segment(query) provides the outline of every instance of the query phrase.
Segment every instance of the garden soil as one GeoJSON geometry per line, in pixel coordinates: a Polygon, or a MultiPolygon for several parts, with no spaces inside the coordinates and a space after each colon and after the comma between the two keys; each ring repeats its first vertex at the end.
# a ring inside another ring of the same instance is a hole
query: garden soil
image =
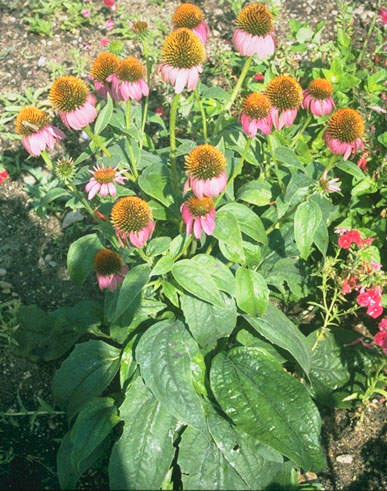
{"type": "MultiPolygon", "coordinates": [[[[102,299],[94,279],[90,279],[82,290],[72,284],[66,272],[66,255],[69,244],[84,233],[85,229],[91,225],[86,218],[65,229],[63,223],[66,213],[54,212],[43,220],[34,213],[33,201],[25,191],[26,186],[34,186],[34,178],[27,173],[10,172],[11,176],[0,185],[0,302],[35,304],[47,311],[88,298],[102,299]]],[[[60,414],[51,415],[34,413],[43,400],[52,406],[51,387],[53,376],[60,362],[36,363],[17,357],[4,320],[0,333],[0,489],[42,488],[51,489],[59,487],[56,477],[56,453],[61,437],[67,429],[64,417],[60,414]],[[31,411],[30,415],[9,417],[3,413],[31,411]]],[[[370,490],[387,489],[387,483],[385,459],[387,454],[386,419],[386,402],[376,399],[361,409],[324,411],[322,437],[328,463],[327,469],[317,476],[310,473],[300,477],[300,482],[318,480],[326,490],[370,490]]],[[[50,84],[49,71],[38,62],[42,56],[70,66],[72,62],[69,48],[79,48],[82,55],[93,59],[101,49],[100,41],[107,33],[99,28],[83,28],[73,33],[65,32],[55,25],[53,38],[45,38],[29,32],[22,18],[22,7],[28,6],[28,1],[5,2],[0,0],[1,63],[0,67],[1,93],[9,92],[22,93],[28,87],[39,88],[50,84]]],[[[337,11],[334,0],[313,0],[306,1],[286,0],[281,19],[295,18],[315,25],[319,20],[328,19],[327,37],[332,31],[331,26],[337,11]]],[[[233,26],[233,14],[226,3],[204,0],[197,2],[204,10],[212,28],[212,39],[209,43],[209,58],[224,41],[230,42],[233,26]]],[[[159,18],[167,23],[179,1],[147,1],[119,0],[120,9],[126,9],[144,20],[159,18]]],[[[105,461],[100,461],[80,481],[79,488],[104,489],[108,487],[105,461]]],[[[356,38],[360,42],[373,14],[376,2],[368,1],[356,1],[358,16],[354,19],[356,38]]],[[[20,152],[19,143],[0,140],[0,151],[11,161],[21,155],[24,160],[28,154],[20,152]]],[[[287,31],[279,18],[277,33],[279,42],[286,40],[287,31]]],[[[37,165],[31,159],[28,165],[37,165]]],[[[14,131],[9,124],[8,132],[14,131]]],[[[74,134],[74,145],[78,143],[74,134]]]]}

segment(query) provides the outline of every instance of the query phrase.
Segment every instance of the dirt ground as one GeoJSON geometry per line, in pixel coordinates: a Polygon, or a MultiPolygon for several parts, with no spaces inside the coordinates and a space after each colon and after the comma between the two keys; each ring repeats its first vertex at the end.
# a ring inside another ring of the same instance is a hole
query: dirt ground
{"type": "MultiPolygon", "coordinates": [[[[87,219],[66,230],[62,227],[65,212],[56,211],[43,220],[34,213],[31,201],[24,188],[32,181],[26,172],[0,183],[0,302],[20,301],[24,305],[35,303],[43,309],[50,310],[88,298],[101,298],[95,279],[90,278],[82,289],[73,285],[66,272],[66,257],[68,245],[82,234],[90,223],[87,219]]],[[[387,480],[384,461],[387,454],[386,404],[376,400],[362,411],[323,411],[323,442],[329,466],[318,478],[325,490],[368,490],[387,489],[387,480]]],[[[111,37],[104,30],[84,27],[71,35],[55,25],[53,37],[48,39],[29,32],[22,18],[22,6],[26,7],[29,3],[18,0],[11,2],[0,1],[1,51],[11,49],[0,64],[1,92],[22,92],[29,87],[40,88],[50,83],[47,67],[37,64],[41,56],[71,65],[70,47],[79,47],[82,55],[93,59],[101,51],[100,42],[102,37],[111,37]]],[[[0,415],[0,489],[35,488],[52,489],[57,487],[55,456],[60,439],[66,430],[66,424],[62,415],[12,417],[0,415]]],[[[34,411],[39,405],[39,397],[51,405],[51,381],[59,362],[35,363],[15,356],[12,345],[0,337],[0,412],[34,411]]],[[[283,20],[290,17],[309,22],[313,27],[319,20],[328,19],[327,37],[332,31],[330,27],[337,12],[335,0],[312,0],[306,1],[286,0],[277,28],[279,41],[285,40],[287,32],[283,20]]],[[[227,3],[210,0],[196,1],[205,12],[212,29],[212,39],[209,44],[209,58],[225,40],[230,41],[233,28],[233,15],[227,3]]],[[[156,2],[120,0],[120,7],[149,19],[162,18],[167,24],[179,1],[156,2]]],[[[376,1],[354,2],[359,10],[354,21],[360,40],[371,19],[376,1]]],[[[81,481],[79,488],[107,488],[107,478],[103,473],[104,463],[99,462],[81,481]]],[[[28,154],[20,152],[19,143],[0,140],[0,151],[10,158],[21,155],[24,160],[28,154]]],[[[13,131],[10,124],[7,131],[13,131]]]]}

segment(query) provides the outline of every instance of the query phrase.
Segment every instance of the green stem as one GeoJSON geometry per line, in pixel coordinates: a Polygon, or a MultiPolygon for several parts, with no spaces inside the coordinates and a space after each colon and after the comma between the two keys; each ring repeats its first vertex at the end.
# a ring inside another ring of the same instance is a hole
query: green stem
{"type": "Polygon", "coordinates": [[[130,126],[131,106],[132,104],[131,99],[128,99],[126,103],[125,120],[126,127],[128,130],[130,126]]]}
{"type": "Polygon", "coordinates": [[[182,250],[174,259],[174,261],[175,261],[185,254],[188,249],[188,248],[191,243],[193,239],[193,235],[191,234],[190,236],[186,238],[186,242],[182,250]]]}
{"type": "Polygon", "coordinates": [[[308,114],[307,118],[304,124],[294,139],[291,145],[289,146],[294,147],[295,147],[299,139],[302,135],[309,124],[311,122],[312,118],[310,114],[308,114]]]}
{"type": "Polygon", "coordinates": [[[241,171],[246,157],[250,147],[253,140],[254,139],[249,137],[246,142],[246,144],[242,155],[238,163],[238,164],[229,180],[225,189],[219,196],[216,200],[215,203],[215,208],[219,203],[223,196],[226,192],[227,190],[241,171]]]}
{"type": "Polygon", "coordinates": [[[100,219],[97,215],[96,213],[89,204],[88,202],[81,194],[78,190],[73,183],[69,183],[67,186],[73,193],[82,203],[84,207],[92,217],[94,219],[98,222],[100,219]]]}
{"type": "Polygon", "coordinates": [[[66,413],[63,411],[26,411],[24,412],[16,412],[12,413],[4,412],[0,412],[1,417],[2,416],[7,416],[11,417],[18,416],[31,416],[52,415],[63,415],[66,413]]]}
{"type": "MultiPolygon", "coordinates": [[[[142,115],[141,130],[141,141],[140,139],[138,162],[140,162],[143,145],[145,131],[145,127],[146,123],[149,104],[149,96],[146,96],[142,115]]],[[[146,74],[148,87],[150,80],[150,65],[149,60],[148,47],[146,41],[142,39],[142,44],[145,58],[146,62],[147,76],[146,74]]]]}
{"type": "Polygon", "coordinates": [[[278,183],[281,189],[282,193],[285,193],[285,186],[283,182],[280,174],[278,165],[277,161],[274,156],[273,143],[273,139],[272,135],[267,135],[268,149],[272,159],[272,162],[274,166],[275,173],[277,177],[278,183]]]}
{"type": "Polygon", "coordinates": [[[179,102],[180,98],[180,94],[175,94],[171,104],[170,119],[170,123],[169,127],[170,133],[170,159],[171,165],[172,181],[175,197],[179,196],[179,185],[177,169],[176,162],[176,137],[175,133],[176,129],[176,116],[179,102]]]}
{"type": "Polygon", "coordinates": [[[110,158],[111,157],[111,153],[109,151],[101,141],[98,135],[94,134],[90,127],[90,125],[89,125],[84,128],[85,133],[89,136],[89,137],[103,152],[106,156],[110,158]]]}
{"type": "Polygon", "coordinates": [[[41,153],[41,156],[49,169],[52,171],[54,171],[54,165],[50,157],[46,151],[44,149],[41,153]]]}
{"type": "Polygon", "coordinates": [[[207,143],[207,128],[206,115],[203,104],[202,103],[198,89],[197,88],[194,90],[194,94],[197,101],[198,102],[201,114],[202,120],[203,133],[204,143],[207,143]]]}
{"type": "Polygon", "coordinates": [[[151,264],[152,262],[152,261],[144,252],[142,248],[137,248],[136,246],[136,250],[139,255],[147,264],[151,264]]]}
{"type": "Polygon", "coordinates": [[[248,72],[252,60],[252,56],[245,59],[245,63],[242,69],[241,73],[232,93],[229,100],[225,105],[222,111],[219,115],[215,125],[214,134],[216,135],[219,133],[220,127],[224,119],[225,114],[231,107],[239,92],[245,78],[248,72]]]}
{"type": "Polygon", "coordinates": [[[338,156],[334,154],[332,154],[329,160],[328,164],[325,169],[326,173],[327,172],[333,168],[338,158],[338,156]]]}

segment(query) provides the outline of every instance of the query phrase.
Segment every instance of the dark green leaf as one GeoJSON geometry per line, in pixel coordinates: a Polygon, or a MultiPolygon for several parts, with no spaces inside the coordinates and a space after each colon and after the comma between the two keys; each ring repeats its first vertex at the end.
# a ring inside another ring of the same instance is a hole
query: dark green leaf
{"type": "Polygon", "coordinates": [[[157,261],[150,274],[150,276],[154,276],[163,275],[167,273],[172,269],[174,262],[173,258],[171,256],[167,255],[163,256],[157,261]]]}
{"type": "Polygon", "coordinates": [[[238,200],[242,200],[257,206],[264,206],[270,203],[272,199],[272,195],[271,188],[270,184],[264,181],[251,181],[238,189],[237,198],[238,200]]]}
{"type": "Polygon", "coordinates": [[[240,309],[254,317],[263,315],[269,303],[269,291],[265,280],[259,273],[240,267],[236,273],[236,298],[237,304],[240,309]]]}
{"type": "Polygon", "coordinates": [[[102,243],[96,234],[91,234],[82,237],[71,244],[67,257],[67,266],[68,272],[73,282],[78,285],[81,286],[87,276],[93,269],[94,257],[98,251],[104,248],[102,243]]]}
{"type": "Polygon", "coordinates": [[[225,205],[221,208],[221,212],[226,211],[231,212],[236,218],[242,232],[250,237],[254,240],[258,242],[267,245],[267,238],[266,234],[265,229],[259,217],[249,208],[245,205],[238,203],[233,202],[225,205]]]}
{"type": "Polygon", "coordinates": [[[173,433],[176,426],[176,420],[151,393],[139,377],[126,392],[125,399],[120,409],[120,417],[125,421],[124,429],[120,439],[114,445],[109,464],[109,476],[110,490],[123,489],[127,490],[144,489],[160,489],[169,468],[174,454],[173,441],[173,433]]]}
{"type": "Polygon", "coordinates": [[[314,201],[308,201],[300,204],[297,208],[294,220],[294,234],[296,243],[302,259],[307,259],[310,254],[312,244],[314,239],[314,235],[320,223],[322,216],[320,208],[314,201]]]}
{"type": "Polygon", "coordinates": [[[211,276],[214,281],[219,289],[233,296],[235,291],[235,279],[232,273],[228,267],[222,262],[218,259],[210,255],[204,254],[196,254],[192,259],[193,261],[198,263],[205,267],[205,268],[211,276]]]}
{"type": "Polygon", "coordinates": [[[100,134],[109,123],[112,117],[113,113],[113,102],[111,97],[108,93],[106,103],[102,110],[99,113],[95,123],[94,130],[95,134],[100,134]]]}
{"type": "Polygon", "coordinates": [[[214,231],[214,237],[216,238],[227,246],[228,255],[227,258],[235,262],[245,262],[245,257],[242,244],[242,237],[240,228],[237,219],[234,214],[228,211],[222,211],[217,212],[215,220],[216,225],[214,231]]]}
{"type": "Polygon", "coordinates": [[[139,186],[145,193],[159,201],[167,207],[169,207],[173,202],[173,196],[172,181],[169,170],[163,163],[158,163],[149,166],[144,170],[139,179],[139,186]]]}
{"type": "Polygon", "coordinates": [[[294,150],[284,146],[280,146],[275,149],[274,154],[275,159],[276,159],[284,163],[293,167],[296,167],[300,169],[304,169],[304,166],[295,153],[294,150]]]}
{"type": "Polygon", "coordinates": [[[149,279],[150,273],[150,268],[146,265],[138,265],[129,271],[124,280],[121,287],[117,302],[115,314],[113,320],[114,321],[120,318],[129,308],[135,300],[149,279]]]}
{"type": "Polygon", "coordinates": [[[224,411],[238,427],[261,442],[265,443],[295,462],[306,470],[320,471],[325,464],[319,441],[321,421],[319,413],[306,390],[298,380],[285,372],[273,357],[258,348],[234,348],[228,354],[219,353],[213,360],[210,376],[211,386],[216,398],[224,411]]]}
{"type": "Polygon", "coordinates": [[[191,361],[199,352],[198,346],[181,321],[166,320],[155,324],[143,334],[136,349],[136,358],[141,370],[141,375],[154,395],[170,413],[183,423],[188,424],[203,431],[206,427],[203,410],[200,399],[194,390],[190,365],[191,361]]]}
{"type": "Polygon", "coordinates": [[[84,343],[76,345],[69,357],[64,361],[54,377],[53,384],[53,396],[59,406],[66,410],[69,420],[76,414],[91,400],[99,395],[108,386],[118,370],[120,361],[120,350],[100,340],[91,340],[84,343]]]}

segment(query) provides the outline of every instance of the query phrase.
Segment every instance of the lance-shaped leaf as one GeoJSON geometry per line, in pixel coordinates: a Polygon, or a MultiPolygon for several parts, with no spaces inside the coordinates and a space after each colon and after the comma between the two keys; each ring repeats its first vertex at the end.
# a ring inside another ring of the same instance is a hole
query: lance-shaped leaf
{"type": "Polygon", "coordinates": [[[170,466],[174,454],[173,441],[173,434],[176,427],[176,420],[152,394],[144,384],[141,378],[137,378],[135,382],[131,385],[126,393],[125,399],[120,409],[120,416],[124,423],[124,428],[121,437],[114,445],[109,464],[109,477],[110,489],[159,489],[161,486],[170,466]]]}
{"type": "Polygon", "coordinates": [[[311,251],[311,247],[314,240],[314,236],[319,226],[322,217],[321,208],[312,200],[301,203],[297,208],[294,220],[294,234],[297,247],[300,252],[301,259],[307,259],[311,251]]]}
{"type": "Polygon", "coordinates": [[[264,314],[269,302],[269,291],[265,280],[259,273],[240,267],[236,273],[236,299],[238,307],[245,312],[255,317],[264,314]]]}
{"type": "Polygon", "coordinates": [[[96,253],[104,247],[100,240],[96,234],[91,234],[82,237],[71,244],[67,257],[67,268],[72,281],[78,285],[81,286],[87,276],[93,269],[93,264],[96,253]]]}
{"type": "Polygon", "coordinates": [[[283,454],[306,470],[320,471],[324,466],[324,460],[319,441],[321,421],[319,413],[305,387],[294,377],[286,373],[272,356],[258,348],[235,348],[226,354],[220,352],[213,360],[210,375],[211,386],[217,400],[223,410],[240,429],[283,454]]]}
{"type": "Polygon", "coordinates": [[[181,321],[166,320],[155,324],[142,335],[136,350],[136,358],[141,370],[141,375],[154,395],[164,406],[166,410],[181,422],[187,424],[204,431],[206,427],[201,401],[194,388],[190,365],[191,359],[199,354],[198,346],[181,321]]]}
{"type": "Polygon", "coordinates": [[[139,265],[130,270],[128,274],[126,275],[121,287],[117,302],[116,309],[113,321],[117,320],[121,316],[126,312],[135,300],[137,296],[148,281],[150,274],[150,268],[146,265],[139,265]]]}

